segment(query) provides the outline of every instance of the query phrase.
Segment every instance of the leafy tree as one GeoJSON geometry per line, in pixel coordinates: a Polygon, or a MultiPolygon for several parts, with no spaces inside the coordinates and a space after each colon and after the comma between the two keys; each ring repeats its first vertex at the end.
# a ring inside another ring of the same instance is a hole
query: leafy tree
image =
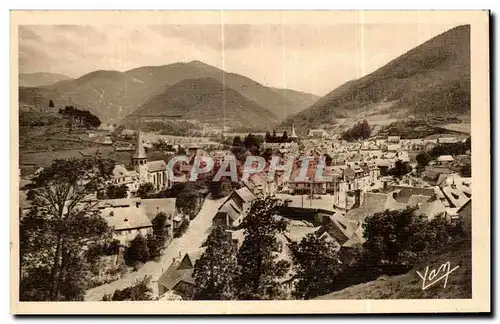
{"type": "Polygon", "coordinates": [[[143,263],[147,262],[150,258],[150,256],[147,241],[142,235],[138,234],[130,243],[130,246],[127,250],[125,256],[125,261],[127,265],[132,266],[136,265],[139,262],[143,263]]]}
{"type": "Polygon", "coordinates": [[[393,274],[398,273],[405,272],[418,262],[422,257],[437,247],[441,249],[445,243],[449,242],[450,237],[452,232],[451,227],[445,219],[440,217],[435,217],[430,223],[426,216],[418,215],[414,208],[408,208],[404,210],[385,211],[374,215],[366,219],[363,225],[366,241],[363,245],[364,255],[363,261],[367,267],[374,269],[378,269],[379,273],[393,274]]]}
{"type": "Polygon", "coordinates": [[[144,199],[151,198],[155,193],[154,185],[152,183],[148,182],[140,184],[136,194],[142,199],[144,199]]]}
{"type": "Polygon", "coordinates": [[[332,155],[326,154],[325,155],[325,162],[327,166],[332,166],[333,160],[334,159],[330,156],[332,155]]]}
{"type": "Polygon", "coordinates": [[[106,195],[108,199],[112,199],[127,198],[129,189],[126,185],[122,185],[118,186],[114,185],[109,185],[106,191],[106,195]]]}
{"type": "Polygon", "coordinates": [[[234,298],[234,288],[233,279],[237,269],[236,255],[231,233],[221,227],[217,226],[212,231],[205,242],[206,250],[197,262],[196,262],[193,275],[198,288],[195,299],[206,300],[226,300],[234,298]]]}
{"type": "Polygon", "coordinates": [[[54,106],[54,104],[52,100],[49,100],[49,102],[48,106],[51,108],[55,107],[54,106]]]}
{"type": "Polygon", "coordinates": [[[268,130],[265,135],[265,141],[266,143],[270,143],[271,141],[272,136],[271,135],[268,130]]]}
{"type": "Polygon", "coordinates": [[[232,146],[235,147],[239,147],[243,144],[241,139],[240,136],[235,136],[233,140],[232,146]]]}
{"type": "Polygon", "coordinates": [[[271,143],[276,143],[278,139],[276,133],[274,129],[271,137],[271,143]]]}
{"type": "Polygon", "coordinates": [[[399,160],[395,162],[395,167],[389,170],[389,174],[397,178],[401,178],[405,175],[411,171],[411,167],[406,163],[404,163],[400,160],[399,160]]]}
{"type": "Polygon", "coordinates": [[[167,216],[165,213],[161,212],[156,215],[152,222],[153,232],[154,236],[159,237],[165,237],[166,233],[166,228],[167,216]]]}
{"type": "Polygon", "coordinates": [[[330,292],[331,288],[335,281],[336,277],[340,270],[340,262],[333,242],[329,242],[320,238],[313,234],[309,234],[298,244],[293,244],[291,248],[296,272],[296,277],[297,281],[295,285],[295,290],[293,294],[297,299],[310,299],[330,292]]]}
{"type": "Polygon", "coordinates": [[[196,216],[198,212],[201,207],[201,197],[202,193],[200,191],[206,189],[199,186],[199,184],[190,182],[185,186],[183,190],[178,196],[176,200],[176,207],[179,211],[185,215],[187,215],[192,219],[196,216]]]}
{"type": "Polygon", "coordinates": [[[288,135],[286,131],[284,131],[281,138],[281,142],[284,143],[288,143],[289,141],[288,135]]]}
{"type": "Polygon", "coordinates": [[[146,238],[146,243],[149,256],[148,260],[157,260],[160,258],[163,246],[165,241],[160,237],[153,235],[149,234],[146,238]]]}
{"type": "Polygon", "coordinates": [[[151,276],[146,276],[139,280],[132,286],[126,288],[122,290],[118,289],[111,295],[105,295],[101,301],[133,301],[152,300],[152,289],[149,287],[151,282],[151,276]]]}
{"type": "Polygon", "coordinates": [[[366,120],[362,122],[356,123],[353,127],[349,129],[342,133],[342,137],[343,139],[348,141],[353,140],[362,140],[370,137],[371,133],[371,129],[370,126],[366,120]]]}
{"type": "Polygon", "coordinates": [[[278,255],[281,251],[283,247],[277,239],[277,234],[283,233],[286,229],[286,220],[275,217],[282,206],[281,200],[271,197],[266,197],[264,198],[258,198],[253,201],[249,212],[243,223],[245,238],[238,252],[237,257],[238,263],[240,270],[235,279],[235,285],[238,299],[250,300],[263,299],[275,299],[280,297],[282,293],[280,279],[284,278],[288,271],[290,266],[289,262],[285,260],[278,260],[278,255]]]}
{"type": "Polygon", "coordinates": [[[460,168],[460,173],[462,177],[470,177],[472,176],[471,169],[471,165],[472,164],[468,163],[464,165],[460,168]]]}
{"type": "Polygon", "coordinates": [[[20,251],[21,279],[20,292],[23,300],[80,300],[89,280],[87,253],[95,246],[104,244],[111,239],[111,231],[106,222],[95,207],[97,202],[88,200],[88,196],[103,189],[106,183],[110,179],[114,165],[113,161],[102,159],[97,155],[93,157],[78,159],[56,159],[34,177],[28,197],[33,207],[28,215],[20,215],[20,251]],[[43,284],[35,284],[37,280],[43,284]]]}
{"type": "Polygon", "coordinates": [[[423,169],[428,165],[432,158],[431,157],[427,152],[420,152],[420,153],[416,155],[416,160],[420,169],[423,169]]]}
{"type": "Polygon", "coordinates": [[[273,153],[272,149],[268,148],[262,153],[262,156],[267,162],[271,160],[272,158],[273,153]]]}

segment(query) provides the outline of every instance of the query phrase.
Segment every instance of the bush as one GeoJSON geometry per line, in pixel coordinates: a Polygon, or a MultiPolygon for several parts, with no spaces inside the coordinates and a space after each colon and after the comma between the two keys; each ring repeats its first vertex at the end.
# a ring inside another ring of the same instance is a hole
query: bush
{"type": "Polygon", "coordinates": [[[104,295],[101,301],[131,301],[152,300],[152,290],[149,286],[151,280],[151,276],[145,276],[144,278],[138,281],[132,286],[126,288],[122,290],[118,289],[111,295],[104,295]]]}
{"type": "Polygon", "coordinates": [[[130,247],[126,249],[125,258],[126,265],[133,266],[139,262],[143,263],[147,262],[150,258],[149,249],[148,250],[147,240],[143,236],[139,234],[135,239],[130,242],[130,247]]]}
{"type": "Polygon", "coordinates": [[[182,236],[186,231],[189,225],[189,220],[185,219],[184,219],[180,226],[174,230],[174,238],[177,238],[182,236]]]}

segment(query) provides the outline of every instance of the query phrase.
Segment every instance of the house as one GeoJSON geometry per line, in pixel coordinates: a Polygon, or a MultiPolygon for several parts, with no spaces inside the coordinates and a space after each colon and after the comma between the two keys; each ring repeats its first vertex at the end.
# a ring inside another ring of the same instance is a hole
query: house
{"type": "Polygon", "coordinates": [[[358,236],[357,229],[359,225],[355,222],[350,221],[343,215],[339,213],[336,213],[325,219],[325,223],[321,227],[316,233],[320,237],[328,233],[328,237],[333,239],[334,241],[338,243],[338,250],[342,246],[349,241],[360,241],[364,240],[358,236]],[[353,238],[357,236],[357,239],[353,238]]]}
{"type": "Polygon", "coordinates": [[[321,138],[327,137],[328,135],[326,131],[322,129],[310,129],[308,133],[308,137],[321,138]]]}
{"type": "Polygon", "coordinates": [[[457,143],[457,141],[458,141],[456,137],[441,137],[437,139],[437,143],[440,144],[448,144],[457,143]]]}
{"type": "Polygon", "coordinates": [[[127,170],[124,165],[118,164],[113,168],[111,183],[117,186],[125,185],[129,188],[129,193],[133,193],[137,191],[140,183],[139,174],[134,170],[127,170]]]}
{"type": "Polygon", "coordinates": [[[351,209],[347,212],[346,217],[349,221],[353,222],[357,222],[358,224],[362,224],[365,218],[373,215],[373,214],[382,212],[386,210],[400,210],[404,209],[408,206],[395,200],[392,194],[378,193],[367,192],[363,194],[365,195],[356,196],[357,201],[354,206],[360,206],[351,209]]]}
{"type": "Polygon", "coordinates": [[[183,299],[192,299],[196,292],[196,284],[193,275],[194,268],[196,261],[200,259],[207,248],[203,247],[185,254],[181,260],[175,260],[169,267],[160,277],[157,282],[158,284],[158,294],[161,296],[167,293],[172,293],[179,296],[183,299]]]}
{"type": "Polygon", "coordinates": [[[400,150],[401,149],[401,145],[399,144],[388,144],[387,147],[387,151],[390,152],[396,152],[400,150]]]}
{"type": "Polygon", "coordinates": [[[126,245],[138,235],[147,236],[148,234],[152,234],[152,223],[146,215],[145,210],[141,207],[141,203],[140,199],[114,199],[108,200],[99,201],[97,207],[100,211],[102,216],[107,222],[109,226],[114,229],[113,238],[119,240],[121,244],[126,245]]]}
{"type": "Polygon", "coordinates": [[[387,139],[387,143],[390,144],[399,144],[400,142],[400,136],[388,136],[387,139]]]}
{"type": "Polygon", "coordinates": [[[294,169],[287,186],[296,194],[302,194],[307,193],[320,194],[333,193],[338,189],[337,186],[342,176],[338,169],[331,167],[325,167],[321,175],[322,178],[317,177],[317,168],[314,162],[310,162],[309,166],[304,177],[301,176],[301,168],[294,169]]]}
{"type": "Polygon", "coordinates": [[[454,160],[453,156],[449,155],[442,155],[437,158],[437,163],[441,165],[444,165],[453,162],[454,160]]]}
{"type": "Polygon", "coordinates": [[[163,213],[167,216],[166,227],[166,231],[167,237],[173,236],[173,230],[179,227],[183,220],[175,206],[176,202],[176,198],[158,198],[156,199],[145,199],[141,200],[141,206],[144,210],[146,215],[152,223],[156,217],[159,213],[163,213]]]}
{"type": "Polygon", "coordinates": [[[236,227],[240,225],[247,214],[251,206],[251,202],[255,199],[255,195],[246,187],[241,188],[233,191],[225,201],[219,208],[216,214],[213,219],[213,224],[216,225],[228,227],[236,227]]]}

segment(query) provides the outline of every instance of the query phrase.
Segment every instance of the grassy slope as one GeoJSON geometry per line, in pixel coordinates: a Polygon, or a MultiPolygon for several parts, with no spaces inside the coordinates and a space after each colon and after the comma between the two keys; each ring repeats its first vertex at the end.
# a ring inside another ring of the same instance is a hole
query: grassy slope
{"type": "Polygon", "coordinates": [[[445,298],[451,299],[460,298],[472,298],[472,273],[471,246],[469,240],[463,240],[457,242],[452,246],[444,251],[431,257],[424,263],[417,266],[412,270],[405,274],[391,277],[383,276],[374,281],[352,286],[339,291],[316,298],[317,299],[398,299],[445,298]],[[446,288],[443,288],[444,281],[438,282],[426,290],[422,290],[422,281],[416,272],[424,273],[426,266],[429,266],[429,272],[433,269],[439,268],[439,266],[449,261],[452,269],[458,264],[459,268],[450,274],[446,288]]]}

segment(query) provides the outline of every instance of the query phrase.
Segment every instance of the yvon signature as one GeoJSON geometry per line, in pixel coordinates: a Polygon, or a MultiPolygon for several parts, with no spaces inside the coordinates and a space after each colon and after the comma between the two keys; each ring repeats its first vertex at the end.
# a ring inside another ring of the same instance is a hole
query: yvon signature
{"type": "Polygon", "coordinates": [[[425,267],[425,272],[423,275],[418,271],[416,271],[422,280],[422,290],[425,290],[433,285],[438,282],[444,279],[444,283],[443,288],[446,288],[447,283],[449,275],[453,272],[459,268],[459,265],[451,269],[451,263],[448,261],[440,266],[438,269],[432,269],[429,273],[429,266],[425,267]]]}

